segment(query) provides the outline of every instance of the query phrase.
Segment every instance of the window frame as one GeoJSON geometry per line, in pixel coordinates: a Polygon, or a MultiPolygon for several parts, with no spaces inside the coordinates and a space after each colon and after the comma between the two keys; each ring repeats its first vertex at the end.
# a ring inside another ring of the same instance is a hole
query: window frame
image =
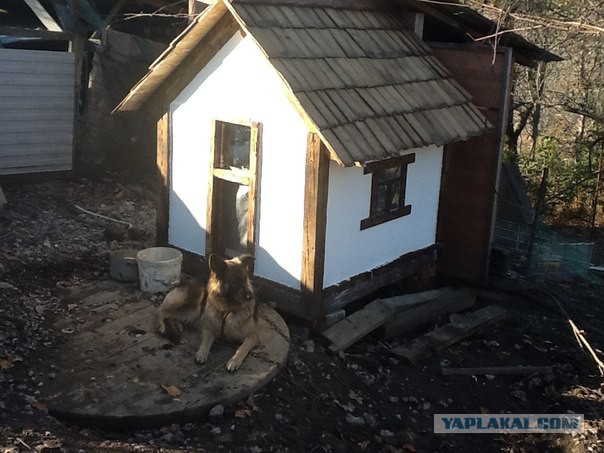
{"type": "Polygon", "coordinates": [[[214,231],[218,223],[218,218],[221,192],[216,185],[217,180],[228,181],[249,187],[247,233],[247,253],[255,256],[256,239],[258,216],[258,184],[261,147],[262,123],[250,120],[224,119],[212,118],[211,123],[211,137],[209,157],[209,172],[206,217],[206,258],[212,253],[224,254],[222,239],[219,229],[214,231]],[[249,157],[249,167],[245,176],[229,169],[221,168],[221,160],[223,148],[223,134],[225,125],[247,126],[250,130],[249,157]]]}
{"type": "Polygon", "coordinates": [[[405,203],[406,197],[408,166],[415,162],[415,152],[401,156],[380,161],[376,161],[367,163],[364,168],[364,174],[371,174],[372,176],[369,216],[360,222],[360,229],[362,230],[388,222],[411,214],[412,206],[405,203]],[[401,167],[401,172],[399,182],[399,198],[402,200],[398,209],[385,213],[378,213],[378,201],[380,193],[380,187],[379,172],[395,167],[401,167]]]}

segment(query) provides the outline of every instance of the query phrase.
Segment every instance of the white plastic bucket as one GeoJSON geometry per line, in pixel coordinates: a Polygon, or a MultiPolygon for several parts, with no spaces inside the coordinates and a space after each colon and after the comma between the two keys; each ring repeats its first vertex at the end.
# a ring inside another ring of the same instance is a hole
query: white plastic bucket
{"type": "Polygon", "coordinates": [[[181,251],[168,247],[155,247],[142,250],[137,254],[136,259],[138,264],[140,288],[145,292],[154,293],[166,291],[179,282],[183,257],[181,251]]]}

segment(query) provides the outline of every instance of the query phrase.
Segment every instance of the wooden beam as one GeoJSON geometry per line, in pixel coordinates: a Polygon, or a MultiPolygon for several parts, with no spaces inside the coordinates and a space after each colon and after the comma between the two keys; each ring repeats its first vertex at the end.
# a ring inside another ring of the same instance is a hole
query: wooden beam
{"type": "Polygon", "coordinates": [[[387,321],[393,313],[393,309],[382,301],[378,299],[365,306],[362,310],[357,311],[323,332],[323,336],[333,343],[329,346],[332,351],[340,351],[347,348],[373,331],[387,321]]]}
{"type": "Polygon", "coordinates": [[[434,352],[445,348],[460,341],[486,327],[502,319],[507,316],[508,312],[500,306],[494,305],[490,305],[465,315],[461,316],[456,320],[427,334],[417,338],[409,343],[392,349],[391,352],[407,359],[412,362],[428,357],[434,352]]]}
{"type": "Polygon", "coordinates": [[[249,185],[247,213],[247,252],[253,256],[255,256],[257,217],[258,212],[257,208],[258,194],[259,161],[260,157],[262,130],[262,125],[258,122],[253,122],[250,126],[249,170],[248,187],[249,185]]]}
{"type": "Polygon", "coordinates": [[[157,121],[157,140],[156,163],[156,169],[158,188],[158,197],[156,211],[156,241],[158,245],[168,245],[168,239],[169,201],[169,157],[171,137],[171,118],[169,112],[165,112],[163,116],[157,121]]]}
{"type": "Polygon", "coordinates": [[[84,73],[85,57],[85,48],[87,40],[84,34],[74,33],[69,44],[69,50],[74,56],[74,93],[73,116],[73,131],[72,154],[72,169],[76,170],[80,162],[80,129],[81,115],[80,102],[82,95],[82,87],[83,89],[82,77],[84,73]]]}
{"type": "Polygon", "coordinates": [[[390,318],[383,326],[383,335],[386,340],[407,333],[420,326],[440,316],[463,310],[469,308],[475,303],[476,297],[475,292],[467,289],[460,289],[456,290],[450,290],[439,295],[435,298],[421,305],[397,313],[390,318]]]}
{"type": "MultiPolygon", "coordinates": [[[[113,6],[108,13],[108,14],[103,18],[107,27],[110,23],[121,10],[125,4],[127,0],[118,0],[113,6]]],[[[93,34],[91,35],[90,39],[97,39],[100,34],[99,30],[95,30],[93,34]]]]}
{"type": "Polygon", "coordinates": [[[327,215],[328,186],[329,174],[329,154],[322,144],[320,137],[315,133],[309,133],[307,140],[305,191],[304,206],[303,238],[302,257],[301,287],[303,303],[307,309],[311,318],[317,317],[324,314],[322,298],[324,275],[325,243],[327,215]]]}
{"type": "Polygon", "coordinates": [[[61,32],[63,31],[59,25],[40,3],[38,0],[24,0],[42,24],[50,31],[61,32]]]}
{"type": "Polygon", "coordinates": [[[207,160],[208,168],[207,201],[206,214],[205,253],[207,259],[211,253],[217,252],[218,233],[214,235],[213,232],[214,219],[216,212],[214,205],[217,201],[217,190],[215,190],[214,170],[216,165],[222,144],[222,139],[223,129],[220,124],[216,119],[212,119],[211,126],[211,132],[208,162],[207,160]]]}

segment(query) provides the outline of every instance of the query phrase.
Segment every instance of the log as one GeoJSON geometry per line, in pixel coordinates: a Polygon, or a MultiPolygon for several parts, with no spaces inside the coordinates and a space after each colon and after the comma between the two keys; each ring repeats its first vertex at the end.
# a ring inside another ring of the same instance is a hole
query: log
{"type": "Polygon", "coordinates": [[[456,320],[445,325],[429,333],[415,339],[407,345],[403,345],[392,349],[391,352],[397,355],[405,358],[412,362],[430,356],[434,351],[438,351],[458,342],[471,335],[479,331],[479,330],[500,320],[507,316],[508,312],[500,306],[494,305],[490,305],[483,308],[461,316],[456,320]]]}
{"type": "Polygon", "coordinates": [[[504,367],[488,367],[466,368],[442,368],[442,374],[446,376],[451,375],[462,375],[466,376],[479,375],[508,375],[531,374],[552,374],[554,369],[550,366],[506,366],[504,367]]]}
{"type": "Polygon", "coordinates": [[[469,308],[476,302],[476,293],[468,289],[460,289],[456,290],[442,292],[438,298],[426,302],[421,305],[397,313],[390,318],[382,328],[384,338],[389,339],[407,333],[420,326],[440,316],[464,310],[469,308]]]}

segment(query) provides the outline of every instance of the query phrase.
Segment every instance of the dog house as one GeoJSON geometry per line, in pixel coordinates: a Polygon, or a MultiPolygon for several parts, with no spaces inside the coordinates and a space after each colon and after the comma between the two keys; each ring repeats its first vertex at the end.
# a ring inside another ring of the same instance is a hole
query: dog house
{"type": "Polygon", "coordinates": [[[378,289],[434,265],[444,145],[481,135],[492,126],[471,102],[471,97],[414,31],[420,17],[387,1],[304,1],[218,0],[199,15],[156,61],[115,111],[129,111],[145,108],[157,114],[157,166],[162,180],[158,217],[158,240],[195,255],[252,253],[256,258],[254,274],[265,296],[276,301],[281,309],[314,320],[378,289]]]}

